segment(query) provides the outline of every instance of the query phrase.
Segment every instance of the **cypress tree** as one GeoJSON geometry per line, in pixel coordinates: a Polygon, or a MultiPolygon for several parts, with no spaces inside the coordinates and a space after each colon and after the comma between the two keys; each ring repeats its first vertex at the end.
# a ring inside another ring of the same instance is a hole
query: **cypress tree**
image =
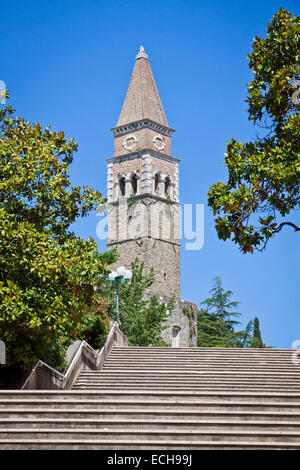
{"type": "Polygon", "coordinates": [[[259,320],[256,316],[254,319],[254,328],[252,341],[250,347],[253,348],[262,348],[266,347],[262,340],[261,335],[259,324],[259,320]]]}

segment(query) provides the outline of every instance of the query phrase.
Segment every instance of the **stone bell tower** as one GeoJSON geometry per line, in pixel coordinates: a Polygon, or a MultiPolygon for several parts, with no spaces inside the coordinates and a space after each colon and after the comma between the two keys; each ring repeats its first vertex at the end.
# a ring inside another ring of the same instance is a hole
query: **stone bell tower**
{"type": "Polygon", "coordinates": [[[109,249],[116,247],[120,256],[117,264],[130,268],[130,263],[136,258],[144,262],[146,272],[154,267],[155,281],[147,295],[157,294],[161,301],[168,301],[173,295],[175,299],[175,308],[167,321],[168,328],[163,331],[163,339],[174,346],[196,346],[196,322],[193,304],[181,301],[180,292],[179,187],[178,167],[179,159],[171,156],[171,136],[174,131],[168,124],[151,70],[147,55],[142,46],[136,58],[135,65],[117,126],[111,129],[114,135],[114,156],[107,159],[108,237],[107,244],[109,249]],[[189,315],[183,311],[183,305],[190,311],[189,315]]]}

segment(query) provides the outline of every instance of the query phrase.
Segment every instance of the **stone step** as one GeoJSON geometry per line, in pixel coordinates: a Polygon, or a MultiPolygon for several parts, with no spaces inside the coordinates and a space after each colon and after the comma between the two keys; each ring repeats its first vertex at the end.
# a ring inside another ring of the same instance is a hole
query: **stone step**
{"type": "Polygon", "coordinates": [[[132,358],[136,357],[151,358],[163,357],[168,358],[191,359],[196,358],[210,360],[216,359],[221,360],[229,357],[235,360],[248,360],[252,358],[259,360],[274,360],[276,359],[285,361],[298,354],[300,350],[289,350],[285,353],[263,352],[264,353],[252,352],[249,350],[232,351],[228,352],[225,350],[203,351],[195,349],[190,351],[184,350],[179,350],[175,348],[169,348],[159,351],[149,349],[147,350],[132,350],[130,346],[128,349],[121,351],[111,350],[110,357],[125,357],[132,358]]]}
{"type": "Polygon", "coordinates": [[[134,361],[131,362],[127,361],[122,362],[120,361],[113,363],[106,363],[103,369],[116,369],[125,370],[132,369],[149,370],[147,369],[156,370],[165,370],[178,369],[183,371],[186,370],[202,370],[209,371],[222,370],[226,373],[231,371],[259,371],[269,373],[275,372],[277,371],[281,373],[287,372],[300,376],[300,367],[291,364],[290,366],[286,365],[280,368],[275,366],[271,367],[259,366],[246,367],[245,365],[237,366],[232,365],[232,367],[227,364],[220,363],[219,365],[204,366],[201,364],[184,363],[170,362],[163,362],[165,361],[158,362],[134,361]]]}
{"type": "Polygon", "coordinates": [[[185,350],[187,349],[180,350],[176,348],[167,348],[163,350],[158,350],[156,351],[151,349],[139,350],[134,350],[130,347],[120,351],[113,349],[110,353],[110,357],[119,358],[117,357],[138,358],[142,357],[145,358],[173,358],[184,359],[217,360],[225,360],[230,358],[234,361],[245,360],[256,360],[254,359],[265,361],[289,361],[295,355],[299,354],[299,350],[288,350],[284,352],[265,351],[261,352],[257,351],[242,349],[230,351],[218,348],[212,351],[210,350],[198,350],[198,348],[194,348],[193,350],[185,350]]]}
{"type": "Polygon", "coordinates": [[[230,351],[218,348],[214,350],[203,350],[196,348],[189,350],[184,349],[180,350],[176,348],[166,348],[163,350],[156,350],[151,348],[142,350],[135,350],[130,347],[123,350],[117,350],[113,348],[110,353],[110,357],[163,357],[194,358],[200,358],[213,359],[215,358],[222,359],[222,357],[232,357],[238,360],[242,359],[257,358],[260,360],[274,360],[274,358],[285,360],[287,358],[289,358],[296,353],[300,350],[288,350],[285,352],[263,351],[264,352],[255,351],[250,349],[246,350],[247,349],[232,350],[230,351]]]}
{"type": "Polygon", "coordinates": [[[51,428],[39,430],[31,428],[13,429],[2,428],[0,431],[0,441],[6,439],[14,440],[20,439],[34,439],[39,440],[50,439],[60,439],[69,440],[78,439],[82,440],[113,439],[119,438],[129,440],[137,439],[142,440],[178,441],[184,440],[190,442],[199,440],[204,441],[218,440],[235,442],[246,441],[273,442],[279,441],[282,442],[297,443],[300,449],[300,434],[296,431],[281,431],[259,430],[249,431],[240,430],[236,431],[232,430],[199,430],[145,429],[91,429],[55,429],[51,428]]]}
{"type": "Polygon", "coordinates": [[[289,401],[298,402],[300,398],[299,392],[284,392],[280,393],[272,391],[271,392],[235,391],[230,390],[226,391],[194,391],[185,390],[181,391],[159,390],[159,391],[151,389],[139,390],[137,388],[133,390],[128,390],[124,389],[120,390],[109,389],[97,390],[75,390],[53,391],[47,390],[43,391],[39,390],[14,390],[10,391],[4,390],[0,390],[0,399],[11,400],[19,399],[26,400],[30,400],[35,399],[40,400],[44,400],[48,399],[53,400],[67,400],[71,399],[84,400],[116,399],[123,398],[134,400],[148,400],[157,399],[170,401],[171,400],[201,400],[226,401],[230,400],[249,401],[257,402],[258,401],[271,400],[273,402],[289,401]]]}
{"type": "MultiPolygon", "coordinates": [[[[128,372],[127,374],[123,372],[118,374],[112,373],[108,374],[104,373],[84,374],[80,374],[80,378],[84,378],[86,380],[116,380],[116,378],[124,380],[128,379],[133,380],[145,381],[150,380],[167,380],[171,381],[180,380],[187,380],[191,381],[196,380],[230,380],[234,381],[238,380],[251,381],[256,380],[264,382],[267,381],[280,381],[285,380],[291,383],[294,382],[293,376],[289,376],[276,374],[272,375],[254,374],[221,374],[217,373],[213,374],[203,373],[198,372],[186,374],[182,373],[170,373],[166,371],[159,374],[154,373],[145,373],[141,374],[128,372]]],[[[299,378],[295,378],[295,383],[299,385],[300,381],[299,378]]]]}
{"type": "Polygon", "coordinates": [[[197,361],[207,363],[227,362],[229,358],[234,363],[240,363],[253,361],[253,363],[258,362],[271,364],[271,362],[276,363],[288,364],[289,363],[294,364],[293,360],[295,357],[299,357],[299,350],[296,352],[291,352],[285,355],[273,355],[275,356],[266,355],[240,354],[219,354],[211,353],[207,354],[177,353],[151,353],[145,354],[142,352],[138,352],[134,354],[130,353],[118,353],[110,352],[109,359],[120,360],[125,359],[132,360],[136,359],[145,361],[152,360],[154,361],[163,359],[170,361],[178,360],[179,361],[197,361]]]}
{"type": "Polygon", "coordinates": [[[25,418],[4,418],[0,419],[0,428],[4,429],[27,428],[43,429],[47,428],[52,429],[71,429],[75,428],[82,429],[134,429],[163,429],[208,430],[212,431],[217,430],[227,430],[232,428],[236,431],[243,430],[259,430],[280,431],[280,430],[300,432],[300,420],[295,422],[271,420],[266,421],[250,420],[245,421],[237,419],[235,420],[229,419],[196,419],[198,420],[163,419],[159,418],[155,419],[116,419],[112,417],[108,419],[87,418],[85,419],[66,418],[62,419],[58,418],[33,418],[29,420],[25,418]]]}
{"type": "MultiPolygon", "coordinates": [[[[187,375],[181,374],[176,376],[172,380],[172,375],[169,376],[168,371],[164,374],[160,374],[160,376],[155,377],[155,381],[162,380],[167,380],[173,382],[177,380],[177,378],[183,380],[186,376],[186,380],[197,380],[202,381],[204,380],[210,382],[212,381],[217,382],[225,380],[229,382],[231,381],[233,382],[240,381],[252,383],[256,380],[261,383],[268,382],[276,382],[280,383],[285,380],[290,386],[293,382],[296,386],[300,383],[298,377],[293,380],[293,376],[276,375],[272,376],[273,375],[243,374],[207,374],[196,374],[187,375]]],[[[109,376],[107,377],[101,374],[95,374],[94,376],[90,376],[85,380],[93,380],[91,379],[100,380],[108,380],[111,378],[109,376]]],[[[124,380],[128,377],[133,379],[131,380],[137,379],[137,375],[131,375],[129,371],[128,374],[120,373],[116,376],[123,380],[124,380]]],[[[141,379],[140,382],[150,380],[151,376],[153,379],[153,374],[147,375],[141,379]]],[[[112,380],[115,381],[115,376],[113,376],[112,380]]]]}
{"type": "MultiPolygon", "coordinates": [[[[99,385],[78,385],[73,388],[74,391],[82,391],[86,389],[88,391],[98,391],[105,390],[106,387],[102,387],[99,385]]],[[[259,393],[272,392],[274,388],[272,387],[252,387],[248,388],[249,392],[255,392],[259,393]]],[[[202,387],[198,386],[199,387],[189,387],[192,392],[205,391],[211,391],[211,387],[207,387],[203,386],[202,387]]],[[[180,392],[186,390],[186,387],[174,387],[168,387],[171,392],[179,391],[180,392]]],[[[235,388],[231,388],[233,392],[240,392],[244,391],[244,386],[236,386],[235,388]]],[[[154,388],[153,389],[158,392],[165,391],[166,387],[162,385],[154,388]]],[[[284,388],[282,387],[277,390],[282,393],[286,392],[287,393],[289,392],[289,388],[284,388]]],[[[214,387],[215,391],[224,391],[224,387],[220,386],[214,387]]],[[[118,387],[116,386],[114,390],[117,391],[122,391],[124,387],[118,387]]],[[[135,391],[136,387],[135,386],[129,387],[128,385],[127,389],[135,391]]],[[[149,387],[141,387],[140,391],[145,391],[149,389],[149,387]]],[[[299,394],[300,393],[300,389],[298,389],[299,394]]],[[[228,388],[225,389],[228,390],[228,388]]]]}
{"type": "Polygon", "coordinates": [[[276,367],[271,368],[261,367],[233,367],[228,368],[228,366],[222,365],[212,367],[188,364],[184,365],[170,364],[165,363],[156,365],[152,363],[135,362],[131,364],[125,362],[124,364],[120,363],[112,364],[108,363],[102,368],[103,373],[114,372],[116,369],[124,373],[127,371],[130,372],[134,372],[137,370],[144,371],[152,371],[155,373],[159,372],[162,373],[163,371],[167,372],[194,373],[210,374],[215,373],[226,375],[224,374],[245,374],[273,375],[271,374],[288,376],[288,375],[300,378],[300,370],[289,367],[276,368],[276,367]]]}
{"type": "Polygon", "coordinates": [[[300,366],[293,364],[293,350],[253,349],[246,350],[210,348],[164,348],[114,347],[101,371],[82,371],[72,391],[0,392],[0,449],[113,449],[117,450],[144,449],[168,450],[217,449],[300,449],[300,366]]]}
{"type": "MultiPolygon", "coordinates": [[[[199,386],[190,385],[189,387],[191,391],[210,391],[213,389],[216,391],[222,391],[230,389],[222,384],[212,386],[203,384],[205,385],[197,385],[199,386]]],[[[107,384],[97,384],[81,383],[74,386],[73,390],[77,391],[85,388],[88,390],[93,390],[98,391],[104,390],[108,388],[107,384]]],[[[161,384],[155,385],[155,384],[151,387],[156,391],[162,391],[167,388],[171,391],[182,391],[186,390],[186,385],[180,385],[182,384],[175,385],[161,384]]],[[[270,392],[274,390],[273,386],[262,386],[248,386],[246,391],[263,392],[270,392]]],[[[116,384],[114,387],[114,391],[120,391],[125,387],[128,390],[135,390],[138,385],[129,383],[124,385],[124,387],[120,384],[116,384]]],[[[245,387],[242,385],[237,385],[230,388],[235,392],[244,391],[245,387]]],[[[282,386],[283,387],[276,387],[276,390],[283,392],[288,392],[290,388],[282,386]]],[[[141,384],[139,389],[142,391],[148,390],[149,386],[141,384]]],[[[300,393],[300,387],[294,389],[300,393]]],[[[113,389],[113,385],[112,384],[109,388],[113,389]]]]}
{"type": "Polygon", "coordinates": [[[224,370],[224,372],[234,371],[238,370],[270,372],[276,371],[283,372],[289,372],[293,374],[300,375],[300,369],[299,365],[296,365],[291,362],[284,364],[273,365],[259,364],[247,364],[243,363],[239,364],[218,362],[214,364],[205,364],[199,361],[183,361],[177,362],[176,360],[172,361],[164,361],[163,359],[157,361],[135,360],[109,361],[104,364],[104,369],[116,368],[121,369],[130,369],[135,368],[143,370],[151,369],[156,370],[164,369],[165,370],[177,368],[183,370],[191,369],[200,370],[224,370]]]}
{"type": "MultiPolygon", "coordinates": [[[[117,387],[126,388],[127,384],[130,385],[130,389],[143,386],[144,389],[156,389],[162,386],[167,386],[171,389],[177,386],[179,388],[184,386],[183,390],[187,390],[187,386],[191,389],[193,387],[198,388],[207,387],[212,390],[219,386],[222,390],[233,389],[237,387],[242,387],[248,390],[252,390],[254,388],[262,389],[267,388],[273,392],[275,387],[276,391],[286,390],[288,393],[293,386],[293,391],[299,391],[299,384],[295,383],[292,385],[292,383],[283,380],[279,381],[260,381],[228,380],[220,380],[209,379],[207,380],[200,380],[197,382],[191,383],[167,380],[163,381],[152,380],[154,381],[135,383],[130,380],[117,383],[115,381],[95,380],[94,384],[101,386],[101,387],[114,389],[117,387]]],[[[89,385],[94,385],[92,380],[82,380],[80,378],[77,384],[82,383],[89,385]]]]}
{"type": "MultiPolygon", "coordinates": [[[[274,387],[278,392],[285,393],[283,392],[289,393],[291,388],[288,384],[287,386],[281,385],[265,385],[255,384],[251,385],[247,384],[247,388],[243,383],[232,385],[228,384],[224,384],[220,383],[206,383],[195,385],[190,385],[172,384],[167,383],[159,384],[153,383],[152,386],[143,383],[139,384],[140,390],[149,390],[150,387],[152,390],[161,391],[159,390],[182,391],[187,390],[187,388],[191,391],[209,391],[213,390],[218,391],[231,390],[236,392],[245,390],[251,392],[251,391],[258,392],[274,391],[274,387]]],[[[137,386],[136,384],[128,383],[121,384],[111,383],[98,383],[92,384],[88,382],[79,382],[73,388],[73,390],[80,390],[84,389],[89,390],[98,390],[109,388],[116,390],[122,390],[125,388],[128,390],[136,390],[137,386]]],[[[300,392],[300,387],[294,387],[294,391],[300,392]]]]}
{"type": "Polygon", "coordinates": [[[123,375],[119,375],[118,381],[113,376],[113,378],[102,376],[87,377],[89,378],[79,376],[79,381],[83,381],[93,383],[108,383],[115,384],[128,382],[148,385],[151,389],[151,384],[166,383],[171,385],[176,383],[197,384],[201,384],[205,383],[213,385],[214,384],[231,384],[233,385],[238,383],[243,384],[246,386],[255,384],[276,385],[287,384],[290,388],[295,387],[299,387],[300,383],[296,379],[294,382],[291,378],[279,377],[278,376],[272,377],[262,377],[252,376],[248,377],[236,375],[231,377],[223,376],[219,376],[195,375],[194,378],[181,376],[179,377],[170,377],[166,374],[159,377],[144,377],[140,380],[136,377],[131,377],[128,373],[128,376],[123,375]]]}
{"type": "Polygon", "coordinates": [[[243,386],[250,390],[253,387],[271,388],[284,386],[288,391],[292,386],[294,390],[299,390],[300,385],[292,382],[282,380],[282,381],[271,380],[265,381],[253,380],[249,385],[249,381],[242,380],[236,379],[238,380],[209,380],[201,379],[193,381],[185,380],[167,380],[169,379],[161,380],[145,380],[141,382],[133,379],[120,379],[118,383],[109,379],[94,379],[96,380],[88,379],[89,380],[79,378],[77,382],[76,386],[83,385],[98,385],[102,387],[109,388],[122,387],[126,388],[128,386],[137,388],[142,386],[145,388],[156,388],[163,385],[171,388],[183,386],[186,390],[187,386],[195,387],[210,386],[212,390],[217,386],[234,388],[236,386],[243,386]]]}
{"type": "Polygon", "coordinates": [[[127,355],[121,354],[119,355],[109,355],[109,360],[113,360],[117,362],[126,360],[131,361],[136,360],[145,362],[152,361],[158,361],[164,360],[170,362],[198,362],[202,364],[213,364],[224,363],[228,365],[228,358],[234,364],[250,364],[252,361],[252,365],[260,364],[264,365],[275,366],[278,362],[278,365],[286,365],[290,364],[295,366],[299,368],[299,365],[293,362],[294,355],[287,356],[284,358],[265,358],[253,357],[249,356],[248,358],[244,357],[236,358],[238,357],[227,357],[223,356],[217,357],[206,357],[196,356],[192,357],[181,355],[183,356],[167,355],[144,355],[140,354],[134,355],[127,355]]]}
{"type": "Polygon", "coordinates": [[[164,363],[163,365],[155,364],[150,364],[134,362],[133,364],[108,363],[101,369],[105,372],[114,371],[126,372],[124,371],[151,371],[155,372],[158,370],[167,372],[170,371],[177,371],[182,373],[191,371],[194,372],[211,374],[216,373],[224,375],[227,374],[238,374],[242,373],[255,375],[259,373],[261,375],[270,375],[274,374],[300,377],[300,369],[288,369],[290,368],[277,369],[274,367],[271,369],[250,367],[246,368],[242,367],[238,368],[223,367],[211,367],[203,368],[199,366],[198,367],[191,364],[187,364],[183,366],[176,365],[176,361],[174,364],[169,364],[164,363]]]}
{"type": "Polygon", "coordinates": [[[259,360],[274,361],[275,358],[284,361],[289,360],[294,354],[299,352],[299,350],[289,350],[285,353],[272,353],[268,352],[262,353],[243,350],[227,352],[224,350],[204,351],[200,351],[196,348],[188,351],[184,350],[179,351],[175,348],[168,348],[162,351],[156,351],[151,349],[145,350],[134,350],[130,347],[125,350],[119,351],[112,349],[109,356],[114,358],[123,357],[131,358],[135,357],[139,358],[140,357],[147,358],[151,357],[155,358],[160,357],[171,358],[175,357],[181,359],[192,359],[196,358],[207,360],[221,360],[224,358],[230,357],[234,360],[249,360],[252,358],[256,358],[259,360]]]}
{"type": "MultiPolygon", "coordinates": [[[[213,389],[216,391],[221,391],[228,390],[231,388],[221,384],[212,386],[207,385],[189,386],[190,391],[210,391],[213,389]]],[[[87,390],[92,391],[103,390],[107,388],[107,386],[95,385],[84,384],[80,385],[75,385],[72,390],[78,391],[87,390]]],[[[163,391],[167,388],[171,391],[185,391],[187,387],[185,386],[174,386],[158,385],[151,387],[157,391],[163,391]]],[[[249,392],[261,392],[261,393],[274,391],[274,386],[248,386],[247,388],[249,392]]],[[[283,392],[289,393],[290,387],[279,386],[275,387],[278,392],[285,393],[283,392]]],[[[245,385],[239,385],[232,388],[232,392],[245,391],[245,385]]],[[[126,385],[126,390],[136,390],[136,385],[126,385]]],[[[114,390],[118,391],[122,391],[124,387],[121,385],[115,385],[114,390]]],[[[141,391],[148,390],[150,386],[142,386],[141,384],[140,389],[141,391]]],[[[294,387],[294,390],[300,392],[300,387],[294,387]]]]}
{"type": "MultiPolygon", "coordinates": [[[[189,369],[214,371],[220,369],[220,370],[225,369],[224,373],[230,372],[232,369],[241,371],[245,370],[244,366],[230,368],[232,367],[227,364],[221,364],[217,367],[212,366],[208,367],[204,367],[200,364],[185,363],[183,364],[177,363],[176,361],[172,362],[160,361],[162,362],[134,361],[131,362],[127,361],[121,362],[120,360],[115,362],[109,362],[105,363],[103,370],[110,369],[115,369],[125,370],[132,369],[148,370],[146,369],[158,370],[162,369],[165,370],[174,369],[178,369],[183,371],[189,369]]],[[[262,371],[266,370],[267,374],[277,370],[283,372],[287,369],[291,373],[300,375],[300,370],[299,366],[291,365],[291,367],[276,368],[275,364],[272,368],[257,367],[253,366],[253,367],[246,368],[246,370],[252,371],[260,370],[262,371]]]]}
{"type": "Polygon", "coordinates": [[[132,351],[130,347],[126,350],[119,352],[113,349],[111,351],[109,357],[119,358],[120,357],[135,358],[133,357],[141,358],[139,357],[148,358],[156,358],[160,357],[171,358],[175,357],[181,359],[188,359],[192,360],[195,359],[211,361],[212,360],[221,360],[230,357],[235,361],[244,360],[248,361],[252,358],[256,358],[263,361],[274,361],[275,358],[281,361],[286,361],[299,352],[299,350],[289,350],[287,353],[283,354],[278,353],[274,354],[267,353],[263,354],[243,351],[239,352],[233,351],[227,354],[224,350],[220,352],[216,351],[197,351],[197,349],[190,351],[178,351],[175,349],[167,349],[164,351],[157,352],[151,350],[145,351],[132,351]]]}
{"type": "Polygon", "coordinates": [[[147,351],[153,351],[157,350],[166,351],[175,351],[173,350],[180,351],[243,351],[255,351],[263,353],[264,352],[268,352],[272,353],[277,351],[282,352],[286,352],[293,351],[293,349],[285,348],[230,348],[204,347],[196,347],[198,348],[188,347],[173,348],[162,346],[114,346],[113,351],[119,350],[120,351],[128,350],[132,351],[136,350],[147,351]]]}
{"type": "Polygon", "coordinates": [[[192,370],[188,369],[184,370],[175,368],[171,369],[159,369],[159,371],[152,369],[138,369],[134,370],[130,369],[114,369],[104,369],[100,372],[92,372],[88,374],[81,374],[85,377],[113,377],[120,376],[124,377],[128,376],[133,377],[158,377],[165,376],[170,377],[174,376],[191,378],[196,377],[208,377],[235,378],[240,376],[249,379],[257,377],[261,379],[264,378],[269,378],[276,377],[299,381],[300,377],[300,374],[284,373],[276,373],[276,371],[269,373],[263,373],[243,371],[236,371],[238,372],[212,370],[208,371],[202,370],[192,370]]]}
{"type": "Polygon", "coordinates": [[[203,369],[185,368],[159,368],[155,369],[151,368],[123,368],[107,368],[107,367],[99,371],[92,371],[80,374],[87,377],[95,377],[100,376],[107,377],[114,376],[112,377],[121,376],[126,377],[127,375],[139,377],[148,377],[175,376],[192,378],[195,377],[231,377],[235,378],[240,376],[251,379],[256,377],[263,378],[270,378],[275,377],[299,380],[300,378],[300,374],[293,373],[289,371],[285,372],[281,371],[268,371],[242,370],[233,370],[227,371],[223,369],[211,369],[207,370],[203,369]]]}
{"type": "Polygon", "coordinates": [[[0,413],[6,410],[13,407],[16,414],[20,410],[24,411],[27,407],[31,409],[37,409],[42,408],[53,409],[62,411],[76,408],[79,409],[93,409],[95,412],[104,408],[118,411],[119,408],[126,409],[126,408],[133,409],[144,407],[144,409],[155,409],[162,406],[166,410],[175,409],[179,411],[186,410],[203,411],[233,410],[250,411],[254,410],[261,411],[272,411],[281,410],[282,412],[289,411],[300,410],[300,402],[287,402],[283,401],[275,403],[268,401],[261,402],[232,400],[224,401],[210,400],[206,399],[190,401],[184,400],[158,400],[160,399],[144,400],[141,399],[137,401],[123,398],[124,399],[78,400],[75,399],[63,400],[56,399],[52,400],[40,400],[36,399],[28,400],[17,399],[7,400],[0,400],[0,413]]]}
{"type": "Polygon", "coordinates": [[[106,364],[101,370],[105,373],[119,371],[125,373],[126,371],[131,372],[142,371],[147,372],[145,371],[161,372],[169,372],[190,373],[194,372],[211,374],[216,373],[225,375],[226,374],[235,374],[240,373],[249,374],[270,375],[274,374],[283,375],[288,375],[293,376],[299,379],[300,375],[300,370],[287,367],[279,368],[251,367],[235,367],[229,368],[221,365],[216,367],[205,367],[188,364],[184,365],[168,364],[167,363],[154,365],[156,364],[139,363],[135,362],[126,366],[126,363],[122,364],[120,363],[112,364],[106,364]]]}
{"type": "Polygon", "coordinates": [[[134,407],[90,408],[86,409],[82,408],[59,408],[41,407],[7,408],[0,411],[0,419],[11,418],[25,418],[29,421],[38,418],[66,418],[71,419],[86,418],[110,419],[111,417],[116,418],[145,419],[169,419],[173,418],[182,419],[197,419],[201,418],[210,419],[223,419],[256,420],[262,420],[275,419],[279,421],[284,421],[289,420],[292,422],[300,420],[300,411],[278,410],[260,410],[228,409],[228,407],[221,409],[205,408],[207,409],[188,409],[184,408],[180,409],[176,407],[169,409],[164,406],[153,408],[145,407],[134,407]]]}
{"type": "MultiPolygon", "coordinates": [[[[172,373],[187,374],[198,373],[211,375],[215,374],[230,375],[242,374],[247,375],[270,375],[291,376],[300,379],[300,368],[289,367],[287,366],[280,368],[275,367],[269,368],[263,366],[261,367],[248,367],[244,366],[240,367],[229,367],[221,364],[217,366],[213,366],[209,367],[207,366],[187,364],[183,365],[177,364],[170,364],[164,363],[156,364],[136,361],[132,364],[120,363],[111,364],[107,363],[101,370],[102,373],[134,373],[155,373],[159,374],[164,373],[172,373]]],[[[88,371],[91,372],[96,372],[100,373],[100,371],[88,371]]]]}
{"type": "Polygon", "coordinates": [[[179,440],[174,443],[174,440],[143,440],[107,439],[87,440],[75,439],[42,439],[37,441],[36,439],[1,439],[0,444],[1,450],[20,450],[24,449],[29,450],[88,450],[147,450],[151,449],[160,450],[225,450],[248,450],[271,450],[299,450],[300,443],[296,442],[273,441],[267,442],[261,442],[261,440],[246,441],[237,441],[213,440],[201,441],[179,440]]]}
{"type": "Polygon", "coordinates": [[[294,355],[300,352],[298,351],[291,351],[287,354],[277,354],[273,355],[267,354],[240,353],[233,352],[228,354],[222,351],[222,353],[212,352],[196,352],[198,351],[190,352],[176,352],[176,350],[169,350],[162,352],[151,352],[153,351],[145,352],[141,351],[133,352],[129,349],[128,351],[118,352],[112,350],[110,353],[109,358],[120,359],[125,358],[129,359],[142,358],[146,360],[150,359],[155,360],[159,358],[164,358],[170,360],[176,359],[181,360],[197,360],[209,362],[214,361],[216,362],[222,360],[224,361],[230,357],[233,361],[244,361],[248,362],[256,358],[260,362],[265,362],[269,363],[276,360],[280,362],[289,362],[294,355]]]}
{"type": "Polygon", "coordinates": [[[176,383],[191,384],[201,384],[206,383],[211,385],[220,383],[225,384],[262,384],[268,385],[270,384],[277,385],[284,384],[288,385],[292,388],[300,385],[300,381],[292,381],[292,380],[279,377],[265,377],[267,378],[259,377],[248,378],[239,376],[231,377],[219,377],[195,375],[194,377],[174,376],[169,376],[166,374],[157,377],[155,376],[145,376],[140,378],[130,375],[126,376],[110,377],[100,375],[90,376],[80,376],[77,382],[96,383],[102,384],[107,383],[116,384],[116,382],[123,384],[127,382],[139,384],[141,383],[148,384],[151,389],[151,384],[156,383],[166,383],[171,385],[176,383]]]}

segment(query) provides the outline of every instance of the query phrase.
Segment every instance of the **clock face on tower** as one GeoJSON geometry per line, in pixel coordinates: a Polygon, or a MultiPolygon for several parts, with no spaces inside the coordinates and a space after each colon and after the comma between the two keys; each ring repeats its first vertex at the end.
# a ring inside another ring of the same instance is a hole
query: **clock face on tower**
{"type": "Polygon", "coordinates": [[[160,151],[164,149],[166,144],[162,136],[158,135],[156,135],[153,139],[154,146],[160,151]]]}
{"type": "Polygon", "coordinates": [[[131,150],[136,146],[137,140],[136,136],[132,134],[129,134],[123,141],[123,142],[122,146],[127,150],[131,150]]]}

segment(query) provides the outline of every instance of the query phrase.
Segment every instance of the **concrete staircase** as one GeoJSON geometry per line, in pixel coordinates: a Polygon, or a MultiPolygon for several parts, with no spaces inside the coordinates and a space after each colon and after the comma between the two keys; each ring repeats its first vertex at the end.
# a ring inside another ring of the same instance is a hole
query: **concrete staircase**
{"type": "Polygon", "coordinates": [[[71,391],[0,391],[0,449],[110,449],[119,450],[142,449],[168,450],[175,449],[300,449],[300,366],[292,362],[293,351],[273,349],[168,348],[113,347],[101,371],[84,370],[71,391]]]}

